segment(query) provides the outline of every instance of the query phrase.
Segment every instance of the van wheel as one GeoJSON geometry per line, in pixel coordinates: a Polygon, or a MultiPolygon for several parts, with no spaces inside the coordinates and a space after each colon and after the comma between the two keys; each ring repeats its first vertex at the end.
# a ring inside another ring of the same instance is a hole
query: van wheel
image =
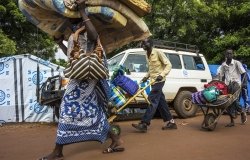
{"type": "Polygon", "coordinates": [[[181,93],[180,91],[174,101],[174,109],[177,114],[180,118],[186,118],[195,116],[198,108],[197,105],[193,104],[191,100],[191,96],[192,92],[188,91],[181,91],[181,93]]]}

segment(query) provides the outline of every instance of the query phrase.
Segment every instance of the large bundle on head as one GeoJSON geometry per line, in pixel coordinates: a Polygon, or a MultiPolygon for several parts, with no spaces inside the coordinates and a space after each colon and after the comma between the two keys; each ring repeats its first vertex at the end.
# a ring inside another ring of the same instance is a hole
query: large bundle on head
{"type": "MultiPolygon", "coordinates": [[[[150,5],[143,0],[86,0],[87,7],[86,8],[86,12],[91,20],[95,26],[100,36],[102,44],[106,52],[109,53],[115,49],[120,47],[133,41],[138,41],[150,36],[150,32],[147,26],[141,18],[147,14],[151,11],[150,5]]],[[[69,24],[69,18],[80,18],[80,15],[76,8],[74,4],[75,0],[19,0],[19,8],[29,21],[45,32],[52,36],[59,37],[64,34],[65,40],[67,40],[72,31],[69,24]]]]}

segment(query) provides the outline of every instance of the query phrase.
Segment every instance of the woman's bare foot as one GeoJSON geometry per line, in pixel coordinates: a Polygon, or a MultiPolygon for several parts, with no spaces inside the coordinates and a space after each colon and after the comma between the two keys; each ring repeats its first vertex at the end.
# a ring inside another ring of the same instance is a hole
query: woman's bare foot
{"type": "Polygon", "coordinates": [[[63,160],[63,156],[62,152],[63,148],[63,145],[57,144],[56,145],[53,151],[53,152],[48,155],[41,158],[38,160],[63,160]]]}
{"type": "Polygon", "coordinates": [[[119,136],[118,139],[112,140],[112,142],[110,146],[108,147],[112,148],[115,148],[122,145],[124,142],[119,136]]]}
{"type": "Polygon", "coordinates": [[[52,153],[39,159],[40,160],[63,160],[64,158],[62,154],[60,155],[56,154],[58,153],[53,152],[52,153]]]}
{"type": "Polygon", "coordinates": [[[112,142],[109,147],[104,150],[103,153],[108,153],[119,152],[123,152],[125,149],[123,147],[119,147],[124,143],[123,141],[120,137],[120,135],[115,134],[111,132],[110,133],[110,137],[112,141],[112,142]]]}
{"type": "Polygon", "coordinates": [[[103,151],[104,154],[109,153],[118,152],[122,152],[126,149],[123,147],[119,147],[122,145],[123,141],[120,139],[116,141],[112,141],[111,145],[103,151]]]}

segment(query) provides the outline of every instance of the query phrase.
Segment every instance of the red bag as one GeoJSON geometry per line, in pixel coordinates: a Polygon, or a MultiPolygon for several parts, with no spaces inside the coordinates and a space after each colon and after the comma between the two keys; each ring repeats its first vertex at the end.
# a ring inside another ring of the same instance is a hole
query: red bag
{"type": "Polygon", "coordinates": [[[223,95],[227,95],[228,93],[228,88],[226,84],[222,81],[217,80],[213,80],[207,84],[204,85],[205,88],[207,88],[211,86],[215,86],[221,93],[223,95]]]}

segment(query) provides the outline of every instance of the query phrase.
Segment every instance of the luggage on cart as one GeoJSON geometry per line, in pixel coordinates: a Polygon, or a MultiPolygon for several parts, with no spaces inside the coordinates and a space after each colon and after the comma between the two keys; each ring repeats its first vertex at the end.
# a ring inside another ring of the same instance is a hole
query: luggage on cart
{"type": "Polygon", "coordinates": [[[129,78],[124,75],[118,75],[117,78],[116,76],[112,82],[115,86],[118,86],[131,96],[135,95],[137,91],[139,88],[138,84],[136,84],[138,83],[129,78]]]}
{"type": "Polygon", "coordinates": [[[118,108],[125,104],[126,103],[126,99],[122,92],[118,89],[120,88],[118,88],[113,85],[111,85],[111,95],[110,100],[113,106],[116,106],[114,107],[118,108]]]}
{"type": "MultiPolygon", "coordinates": [[[[228,93],[230,94],[225,95],[221,95],[217,97],[217,100],[209,103],[210,102],[208,102],[204,104],[195,104],[198,105],[200,107],[202,112],[204,116],[203,123],[202,121],[201,127],[209,131],[213,131],[216,127],[218,121],[221,116],[234,102],[238,100],[241,92],[241,86],[239,86],[237,82],[233,82],[234,84],[237,83],[237,86],[230,89],[231,88],[229,85],[228,90],[229,88],[228,93]]],[[[209,82],[212,83],[213,83],[213,81],[209,82]]]]}
{"type": "Polygon", "coordinates": [[[220,94],[220,92],[215,86],[211,86],[207,88],[202,91],[202,95],[203,95],[206,101],[212,103],[210,102],[215,102],[220,94]]]}
{"type": "Polygon", "coordinates": [[[222,81],[216,80],[214,80],[209,83],[204,85],[205,88],[207,88],[211,86],[215,86],[221,93],[221,94],[226,95],[228,94],[228,88],[226,84],[222,81]]]}

